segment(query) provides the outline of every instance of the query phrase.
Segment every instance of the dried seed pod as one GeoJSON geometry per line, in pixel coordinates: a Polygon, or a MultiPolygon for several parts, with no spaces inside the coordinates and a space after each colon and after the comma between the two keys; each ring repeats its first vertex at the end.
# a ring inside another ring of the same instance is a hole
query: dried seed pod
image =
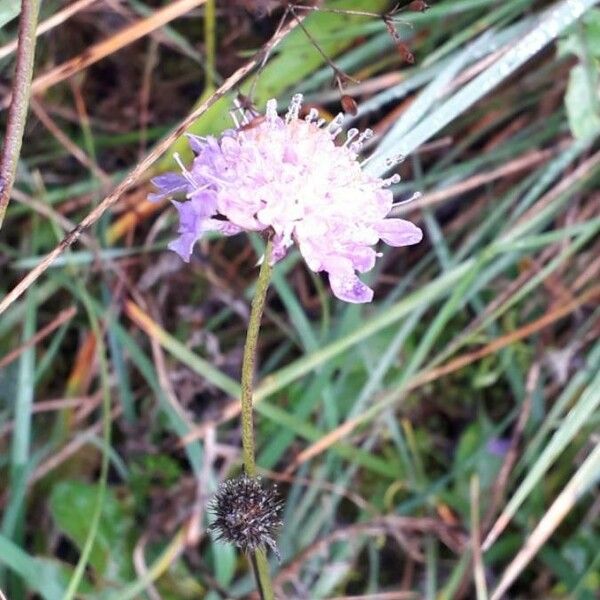
{"type": "Polygon", "coordinates": [[[403,61],[408,64],[414,64],[414,56],[412,52],[408,46],[402,42],[396,40],[395,43],[397,49],[403,61]]]}
{"type": "Polygon", "coordinates": [[[407,9],[407,10],[415,12],[422,12],[426,11],[429,7],[429,5],[425,2],[421,0],[414,0],[408,4],[407,9]]]}
{"type": "Polygon", "coordinates": [[[414,57],[410,49],[402,40],[393,20],[394,19],[388,18],[384,18],[384,22],[389,33],[392,38],[397,49],[403,61],[409,64],[414,64],[414,57]]]}
{"type": "Polygon", "coordinates": [[[347,95],[343,95],[341,98],[341,105],[345,113],[355,116],[358,111],[358,106],[355,100],[351,96],[347,95]]]}
{"type": "Polygon", "coordinates": [[[281,525],[280,513],[283,506],[283,502],[278,495],[275,487],[268,489],[263,488],[261,478],[252,478],[245,475],[234,479],[227,480],[220,485],[209,507],[216,517],[215,521],[210,525],[210,529],[216,532],[216,540],[222,540],[233,544],[245,552],[252,552],[262,546],[269,546],[279,559],[279,554],[274,537],[277,530],[281,525]]]}

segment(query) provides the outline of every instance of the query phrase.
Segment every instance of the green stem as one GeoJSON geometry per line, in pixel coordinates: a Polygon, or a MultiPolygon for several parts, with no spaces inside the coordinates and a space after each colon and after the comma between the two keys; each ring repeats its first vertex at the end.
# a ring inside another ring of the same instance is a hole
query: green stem
{"type": "Polygon", "coordinates": [[[265,548],[260,548],[255,551],[251,557],[251,562],[254,573],[258,591],[261,600],[273,600],[275,599],[270,576],[268,560],[267,560],[265,548]]]}
{"type": "Polygon", "coordinates": [[[204,94],[206,95],[208,90],[211,94],[215,89],[216,69],[216,11],[215,0],[207,0],[205,5],[204,20],[204,34],[205,56],[205,89],[204,94]]]}
{"type": "MultiPolygon", "coordinates": [[[[255,369],[256,353],[259,331],[272,269],[270,262],[273,242],[269,241],[266,247],[264,256],[254,294],[243,355],[241,383],[241,415],[243,458],[245,472],[248,477],[256,477],[256,467],[253,416],[253,378],[255,369]]],[[[265,600],[274,600],[274,596],[265,549],[260,548],[254,553],[251,560],[261,598],[265,600]]]]}
{"type": "Polygon", "coordinates": [[[270,262],[272,243],[268,241],[253,298],[243,356],[241,382],[241,413],[243,460],[246,474],[250,477],[256,477],[255,447],[253,423],[253,384],[258,336],[267,292],[270,281],[272,269],[270,262]]]}

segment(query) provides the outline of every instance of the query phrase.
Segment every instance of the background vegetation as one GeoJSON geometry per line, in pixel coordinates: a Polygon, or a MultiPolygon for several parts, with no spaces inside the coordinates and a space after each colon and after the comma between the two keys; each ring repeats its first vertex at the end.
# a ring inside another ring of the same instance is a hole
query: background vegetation
{"type": "MultiPolygon", "coordinates": [[[[272,563],[280,598],[597,598],[600,592],[600,12],[593,1],[437,0],[421,13],[417,2],[391,19],[335,11],[374,11],[389,15],[395,4],[383,0],[328,0],[319,12],[297,7],[290,30],[256,77],[250,76],[239,87],[261,108],[270,96],[284,104],[297,91],[326,115],[340,111],[341,89],[359,102],[356,125],[377,131],[369,166],[375,173],[401,154],[403,180],[394,190],[399,201],[419,190],[423,196],[395,211],[408,216],[424,228],[425,240],[417,248],[388,249],[369,280],[376,286],[376,302],[354,307],[333,300],[325,282],[305,268],[296,252],[277,266],[264,321],[257,392],[258,459],[266,480],[274,480],[287,502],[279,539],[282,563],[272,563]]],[[[33,93],[13,198],[0,234],[0,587],[9,599],[247,598],[254,586],[245,560],[229,546],[213,543],[206,531],[206,506],[218,482],[240,469],[237,395],[242,346],[261,240],[239,237],[206,239],[189,266],[165,248],[177,225],[169,206],[147,203],[148,177],[171,166],[174,147],[168,133],[224,83],[235,87],[190,126],[196,132],[218,132],[229,125],[228,113],[240,80],[236,71],[275,33],[284,11],[280,2],[45,0],[41,5],[40,23],[50,25],[38,36],[33,93]],[[7,295],[76,224],[98,207],[79,241],[59,254],[19,298],[7,295]],[[159,161],[140,163],[147,150],[157,144],[159,161]]],[[[19,2],[1,2],[2,120],[9,100],[19,2]]]]}

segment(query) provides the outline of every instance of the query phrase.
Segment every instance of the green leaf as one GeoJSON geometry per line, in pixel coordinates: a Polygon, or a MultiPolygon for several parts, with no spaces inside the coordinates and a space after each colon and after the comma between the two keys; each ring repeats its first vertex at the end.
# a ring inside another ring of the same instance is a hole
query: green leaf
{"type": "Polygon", "coordinates": [[[44,600],[62,600],[68,579],[67,567],[56,561],[31,556],[7,538],[0,534],[0,563],[7,565],[12,571],[16,573],[25,581],[31,589],[37,591],[44,600]]]}
{"type": "Polygon", "coordinates": [[[17,0],[2,0],[0,3],[0,27],[2,27],[7,23],[11,21],[18,15],[20,11],[20,7],[21,3],[17,0]]]}
{"type": "Polygon", "coordinates": [[[598,73],[590,73],[584,65],[577,65],[571,70],[565,98],[565,103],[570,127],[573,134],[577,139],[589,138],[597,134],[600,130],[600,96],[598,92],[598,73]]]}
{"type": "Polygon", "coordinates": [[[584,17],[584,32],[585,30],[587,49],[594,58],[600,58],[600,9],[593,9],[584,17]]]}
{"type": "MultiPolygon", "coordinates": [[[[114,581],[127,581],[133,573],[131,563],[132,549],[129,538],[132,522],[121,501],[117,499],[112,490],[107,490],[103,505],[102,512],[95,541],[90,554],[89,563],[104,578],[114,581]]],[[[89,529],[90,517],[94,510],[99,486],[73,481],[59,483],[52,491],[50,501],[50,509],[57,526],[80,550],[85,543],[89,529]]]]}
{"type": "Polygon", "coordinates": [[[226,587],[230,585],[235,573],[237,557],[235,549],[230,545],[222,543],[213,543],[211,548],[213,553],[214,561],[215,576],[217,580],[222,586],[226,587]]]}
{"type": "Polygon", "coordinates": [[[567,54],[573,54],[577,56],[583,61],[587,55],[600,60],[600,9],[592,9],[586,14],[582,20],[583,25],[570,32],[564,39],[560,41],[558,55],[563,56],[567,54]]]}

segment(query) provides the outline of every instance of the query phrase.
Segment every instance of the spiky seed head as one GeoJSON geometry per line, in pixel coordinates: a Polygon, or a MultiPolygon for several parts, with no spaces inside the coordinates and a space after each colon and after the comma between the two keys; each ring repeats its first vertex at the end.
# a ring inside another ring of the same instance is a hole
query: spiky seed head
{"type": "Polygon", "coordinates": [[[269,546],[279,559],[279,554],[274,537],[277,530],[281,525],[280,514],[284,503],[277,493],[276,485],[268,489],[263,486],[260,478],[252,478],[244,475],[237,478],[227,480],[221,483],[209,507],[216,518],[209,528],[215,532],[217,540],[222,540],[233,544],[245,552],[252,552],[262,546],[269,546]]]}

